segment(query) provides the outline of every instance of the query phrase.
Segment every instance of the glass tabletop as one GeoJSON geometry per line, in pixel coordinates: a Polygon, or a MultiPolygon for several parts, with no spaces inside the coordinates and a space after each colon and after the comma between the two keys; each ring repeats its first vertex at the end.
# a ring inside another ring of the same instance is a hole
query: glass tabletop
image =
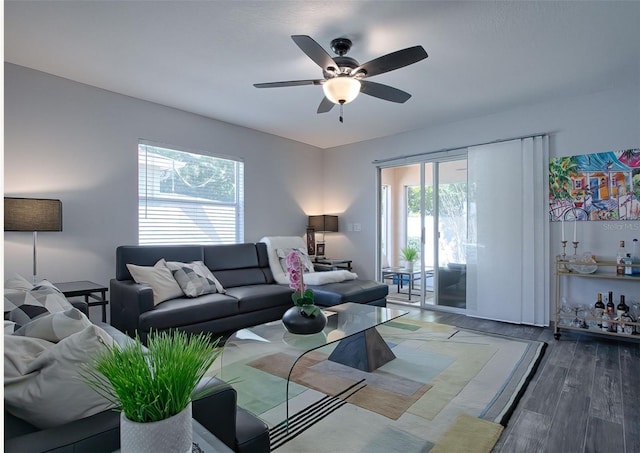
{"type": "Polygon", "coordinates": [[[404,315],[406,311],[399,310],[354,303],[347,303],[322,310],[327,317],[327,324],[323,331],[317,334],[307,335],[299,335],[288,333],[280,321],[276,321],[241,330],[230,337],[225,344],[225,349],[232,347],[242,347],[246,345],[267,342],[277,344],[281,350],[303,353],[322,347],[404,315]]]}
{"type": "MultiPolygon", "coordinates": [[[[394,266],[392,267],[388,267],[382,268],[383,274],[418,274],[422,272],[418,267],[410,268],[399,266],[394,266]]],[[[433,267],[429,266],[425,266],[424,271],[428,274],[433,272],[433,267]]]]}
{"type": "MultiPolygon", "coordinates": [[[[248,409],[265,418],[270,425],[287,420],[289,416],[290,378],[295,365],[307,354],[321,348],[331,349],[338,345],[341,340],[355,336],[408,313],[407,311],[354,303],[347,303],[324,309],[328,323],[322,332],[310,335],[299,335],[288,333],[280,320],[240,330],[226,340],[221,359],[220,377],[234,386],[238,393],[239,405],[248,409]],[[271,408],[260,404],[266,400],[272,401],[271,408]],[[265,408],[272,411],[269,416],[264,417],[265,408]],[[272,396],[279,393],[279,398],[272,396]]],[[[294,394],[305,389],[293,388],[290,392],[294,394]]]]}

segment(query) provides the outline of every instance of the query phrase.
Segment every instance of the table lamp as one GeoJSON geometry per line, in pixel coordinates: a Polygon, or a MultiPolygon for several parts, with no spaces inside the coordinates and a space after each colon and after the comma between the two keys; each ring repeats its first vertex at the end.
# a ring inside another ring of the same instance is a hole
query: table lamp
{"type": "Polygon", "coordinates": [[[26,232],[33,232],[33,283],[36,284],[37,266],[37,233],[43,231],[62,231],[62,204],[60,200],[52,199],[20,198],[4,197],[4,231],[26,232]]]}
{"type": "Polygon", "coordinates": [[[322,232],[322,241],[318,241],[316,245],[316,256],[323,257],[326,253],[324,236],[325,232],[338,232],[338,216],[332,215],[317,215],[308,217],[308,226],[314,228],[315,232],[322,232]]]}

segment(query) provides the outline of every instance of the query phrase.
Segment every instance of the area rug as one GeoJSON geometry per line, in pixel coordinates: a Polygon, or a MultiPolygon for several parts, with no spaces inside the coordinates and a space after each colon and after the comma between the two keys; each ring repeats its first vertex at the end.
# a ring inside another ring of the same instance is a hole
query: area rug
{"type": "Polygon", "coordinates": [[[238,393],[238,404],[263,418],[271,428],[272,451],[282,452],[422,452],[491,452],[542,356],[545,347],[544,343],[463,330],[450,326],[401,318],[376,328],[397,357],[371,374],[326,360],[333,349],[331,345],[308,353],[296,362],[290,376],[288,418],[287,423],[285,398],[288,374],[294,359],[278,349],[277,345],[258,347],[232,359],[227,355],[220,377],[233,381],[238,393]]]}

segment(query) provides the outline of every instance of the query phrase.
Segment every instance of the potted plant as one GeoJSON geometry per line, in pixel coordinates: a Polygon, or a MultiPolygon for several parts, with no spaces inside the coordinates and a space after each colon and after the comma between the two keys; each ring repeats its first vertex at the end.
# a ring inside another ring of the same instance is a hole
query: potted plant
{"type": "Polygon", "coordinates": [[[212,342],[209,334],[190,335],[180,331],[159,333],[153,331],[148,338],[148,347],[143,346],[139,337],[122,347],[115,344],[109,347],[89,365],[85,367],[84,379],[96,391],[115,405],[115,409],[121,411],[121,423],[120,428],[122,452],[156,452],[161,451],[192,452],[191,401],[215,389],[211,387],[201,393],[195,393],[196,386],[221,353],[217,340],[212,342]]]}
{"type": "Polygon", "coordinates": [[[418,250],[412,246],[408,246],[405,248],[401,249],[401,254],[406,264],[406,267],[412,269],[413,267],[414,262],[418,259],[418,250]]]}
{"type": "Polygon", "coordinates": [[[318,333],[323,330],[326,325],[327,321],[326,315],[315,304],[313,291],[305,287],[304,282],[304,268],[298,252],[293,251],[286,256],[286,264],[290,282],[290,286],[294,291],[292,298],[294,306],[287,310],[282,318],[283,325],[290,333],[299,334],[311,334],[318,333]]]}

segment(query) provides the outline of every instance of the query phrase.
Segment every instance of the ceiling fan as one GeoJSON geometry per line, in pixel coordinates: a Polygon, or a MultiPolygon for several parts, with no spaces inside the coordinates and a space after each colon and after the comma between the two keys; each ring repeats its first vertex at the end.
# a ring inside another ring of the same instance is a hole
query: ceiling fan
{"type": "MultiPolygon", "coordinates": [[[[343,105],[353,101],[360,92],[381,99],[397,103],[404,103],[410,98],[411,94],[384,84],[372,82],[364,79],[410,65],[428,57],[427,53],[422,46],[414,46],[384,55],[360,65],[355,59],[346,56],[352,45],[352,40],[345,38],[337,38],[331,41],[331,48],[338,56],[332,57],[314,40],[310,37],[305,35],[291,35],[292,39],[304,53],[322,68],[324,78],[253,84],[257,88],[268,88],[310,85],[322,85],[324,96],[318,108],[316,113],[325,113],[330,111],[335,104],[343,105]]],[[[340,121],[344,121],[341,112],[340,121]]]]}

